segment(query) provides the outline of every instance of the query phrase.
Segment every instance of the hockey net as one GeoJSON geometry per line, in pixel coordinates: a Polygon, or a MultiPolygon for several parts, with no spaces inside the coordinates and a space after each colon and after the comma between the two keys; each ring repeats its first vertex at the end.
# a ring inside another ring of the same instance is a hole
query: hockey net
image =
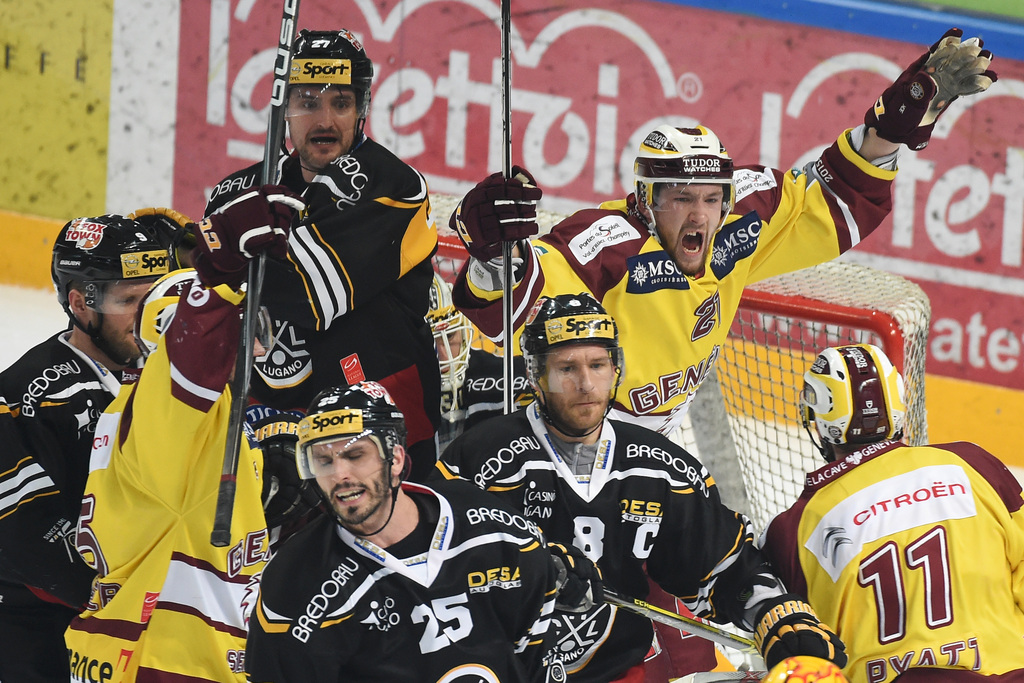
{"type": "MultiPolygon", "coordinates": [[[[800,422],[798,401],[803,375],[822,348],[851,343],[872,343],[882,348],[905,377],[907,406],[906,441],[914,446],[928,442],[925,403],[925,360],[931,308],[927,296],[919,286],[899,276],[860,265],[834,261],[750,285],[742,298],[740,309],[714,372],[699,390],[681,433],[673,437],[703,461],[717,480],[726,504],[747,514],[760,532],[772,517],[793,503],[802,489],[806,473],[824,464],[800,422]]],[[[447,231],[447,220],[459,198],[432,194],[432,208],[442,232],[434,262],[437,273],[452,282],[467,254],[456,236],[447,231]]],[[[538,220],[544,233],[564,216],[540,211],[538,220]]]]}

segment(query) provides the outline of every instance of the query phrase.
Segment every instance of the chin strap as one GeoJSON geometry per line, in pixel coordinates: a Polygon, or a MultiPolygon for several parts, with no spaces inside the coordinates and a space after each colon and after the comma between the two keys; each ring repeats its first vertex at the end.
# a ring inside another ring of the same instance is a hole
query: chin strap
{"type": "Polygon", "coordinates": [[[835,461],[835,453],[832,445],[823,440],[817,440],[810,425],[810,418],[807,411],[802,411],[801,420],[804,428],[807,432],[812,443],[826,462],[830,463],[835,461]]]}
{"type": "MultiPolygon", "coordinates": [[[[373,532],[364,534],[358,534],[353,531],[352,533],[363,538],[369,538],[381,532],[390,522],[396,509],[398,493],[401,487],[401,479],[400,477],[397,485],[391,487],[392,497],[390,510],[387,518],[381,526],[373,532]]],[[[386,468],[390,473],[390,461],[385,461],[387,466],[386,468]]],[[[333,505],[331,509],[333,510],[333,505]]]]}

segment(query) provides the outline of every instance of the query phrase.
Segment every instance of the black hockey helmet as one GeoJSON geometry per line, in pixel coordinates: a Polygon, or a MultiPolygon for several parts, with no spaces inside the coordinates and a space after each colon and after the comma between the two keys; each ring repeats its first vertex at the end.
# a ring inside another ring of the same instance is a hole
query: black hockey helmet
{"type": "Polygon", "coordinates": [[[125,217],[117,215],[104,215],[96,217],[84,217],[73,219],[63,226],[54,242],[51,266],[51,277],[59,301],[70,318],[76,320],[70,309],[67,295],[73,285],[82,291],[90,308],[101,310],[106,285],[112,282],[136,279],[154,279],[169,272],[171,260],[167,247],[152,228],[125,217]]]}
{"type": "Polygon", "coordinates": [[[361,132],[371,102],[371,90],[374,68],[361,43],[347,28],[334,31],[313,31],[302,29],[294,42],[289,85],[316,85],[323,86],[336,85],[351,86],[355,93],[359,119],[357,134],[361,132]]]}
{"type": "Polygon", "coordinates": [[[365,436],[375,436],[381,449],[381,456],[389,466],[393,461],[396,446],[405,447],[406,430],[404,417],[385,388],[376,382],[363,381],[349,386],[329,388],[319,393],[312,401],[306,415],[299,423],[296,459],[299,474],[304,480],[317,477],[317,466],[311,455],[311,447],[318,442],[339,440],[354,441],[365,436]]]}
{"type": "Polygon", "coordinates": [[[610,410],[624,373],[624,357],[618,342],[618,328],[613,318],[596,299],[587,293],[573,295],[565,294],[552,297],[541,297],[535,304],[529,315],[520,339],[520,344],[526,366],[529,383],[537,399],[538,408],[546,421],[569,436],[584,436],[599,427],[600,423],[586,432],[580,432],[566,425],[551,409],[545,391],[561,391],[561,388],[543,379],[547,370],[549,353],[567,346],[596,345],[606,348],[615,373],[610,382],[605,416],[610,410]]]}
{"type": "Polygon", "coordinates": [[[621,349],[618,342],[618,330],[615,321],[599,302],[586,292],[574,295],[563,294],[552,297],[542,297],[536,302],[527,319],[520,341],[521,348],[532,382],[534,371],[539,375],[543,372],[543,356],[553,348],[568,344],[597,344],[615,351],[613,358],[618,368],[622,369],[621,349]]]}

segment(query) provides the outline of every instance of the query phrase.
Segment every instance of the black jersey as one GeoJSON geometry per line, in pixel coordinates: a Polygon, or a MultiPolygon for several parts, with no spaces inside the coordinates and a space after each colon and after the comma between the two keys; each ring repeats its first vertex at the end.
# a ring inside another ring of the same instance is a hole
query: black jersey
{"type": "MultiPolygon", "coordinates": [[[[503,357],[480,349],[472,349],[469,354],[464,381],[459,389],[458,402],[451,408],[451,395],[447,393],[441,399],[450,403],[442,406],[445,418],[438,432],[438,437],[441,451],[463,432],[488,419],[504,414],[504,398],[503,357]]],[[[513,408],[518,409],[529,404],[532,396],[526,375],[525,362],[522,356],[513,356],[513,408]]]]}
{"type": "MultiPolygon", "coordinates": [[[[367,138],[349,154],[338,158],[310,183],[304,182],[296,155],[283,159],[280,182],[302,195],[308,209],[290,235],[288,261],[268,260],[261,300],[275,320],[275,342],[263,356],[255,359],[251,394],[259,402],[281,410],[306,408],[316,393],[328,387],[351,384],[364,379],[378,381],[386,387],[406,417],[410,445],[432,439],[440,420],[440,376],[431,331],[425,319],[433,273],[430,259],[437,245],[436,227],[430,209],[427,186],[422,175],[375,141],[367,138]]],[[[240,193],[259,185],[261,162],[229,176],[216,186],[205,212],[207,216],[240,193]]]]}
{"type": "Polygon", "coordinates": [[[66,330],[35,346],[0,374],[0,582],[0,605],[11,605],[17,602],[33,603],[23,585],[77,608],[88,600],[94,571],[87,566],[74,548],[74,531],[80,510],[97,420],[117,392],[124,377],[135,379],[139,370],[111,371],[68,343],[66,330]]]}
{"type": "Polygon", "coordinates": [[[245,665],[253,683],[292,681],[335,683],[341,681],[488,683],[544,680],[549,619],[554,607],[556,571],[537,529],[494,498],[463,482],[440,482],[433,489],[408,483],[402,485],[421,509],[421,526],[427,525],[421,548],[401,559],[340,527],[331,515],[322,516],[284,543],[263,572],[259,599],[250,621],[245,665]]]}
{"type": "MultiPolygon", "coordinates": [[[[602,428],[596,462],[591,475],[577,478],[553,448],[535,403],[520,412],[492,419],[462,435],[445,450],[437,470],[447,478],[460,477],[496,494],[540,528],[550,541],[576,545],[601,567],[604,583],[618,592],[643,599],[648,592],[646,573],[666,591],[679,597],[693,613],[721,622],[743,622],[753,582],[766,571],[761,553],[755,548],[749,520],[723,505],[711,476],[693,456],[661,435],[634,425],[607,419],[602,428]]],[[[564,655],[566,668],[576,681],[609,681],[643,660],[653,640],[650,620],[604,604],[583,615],[558,613],[552,624],[555,629],[555,647],[564,655]]]]}

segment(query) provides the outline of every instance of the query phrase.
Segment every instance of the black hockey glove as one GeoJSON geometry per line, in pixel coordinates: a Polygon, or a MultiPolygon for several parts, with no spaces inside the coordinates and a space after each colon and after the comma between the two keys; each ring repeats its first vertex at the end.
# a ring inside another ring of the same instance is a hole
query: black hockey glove
{"type": "Polygon", "coordinates": [[[194,223],[190,218],[173,209],[162,207],[145,207],[131,213],[127,217],[152,228],[156,231],[161,242],[167,245],[172,261],[170,270],[174,270],[191,267],[191,251],[196,245],[196,238],[192,230],[194,223]]]}
{"type": "Polygon", "coordinates": [[[299,417],[290,413],[277,413],[266,417],[252,424],[253,434],[263,453],[263,487],[261,496],[268,528],[280,526],[302,515],[318,505],[319,499],[312,480],[301,480],[297,469],[295,456],[298,430],[299,417]]]}
{"type": "Polygon", "coordinates": [[[209,288],[224,283],[237,289],[244,280],[248,261],[263,252],[275,258],[284,258],[287,253],[287,240],[295,212],[301,212],[306,207],[299,197],[286,187],[269,185],[244,193],[221,207],[192,229],[196,232],[197,245],[193,260],[201,282],[209,288]]]}
{"type": "Polygon", "coordinates": [[[811,656],[831,661],[841,668],[848,662],[844,644],[832,629],[819,620],[811,607],[794,594],[785,594],[765,601],[762,607],[755,632],[755,642],[769,670],[789,656],[811,656]]]}
{"type": "Polygon", "coordinates": [[[556,609],[568,612],[585,612],[591,610],[593,606],[604,602],[602,576],[600,568],[595,564],[580,550],[574,546],[549,542],[548,547],[558,572],[556,604],[556,609]]]}
{"type": "Polygon", "coordinates": [[[952,28],[906,69],[865,114],[864,124],[875,128],[879,137],[891,142],[906,144],[910,149],[919,150],[926,147],[938,116],[958,97],[982,92],[998,79],[996,73],[988,68],[992,58],[992,52],[982,49],[983,41],[978,37],[961,42],[963,30],[952,28]]]}
{"type": "Polygon", "coordinates": [[[543,193],[529,172],[515,165],[512,169],[512,178],[506,180],[501,173],[493,174],[475,186],[463,199],[450,218],[449,226],[457,232],[470,255],[481,261],[488,261],[502,254],[502,243],[519,241],[537,235],[539,230],[536,220],[537,204],[543,193]]]}

